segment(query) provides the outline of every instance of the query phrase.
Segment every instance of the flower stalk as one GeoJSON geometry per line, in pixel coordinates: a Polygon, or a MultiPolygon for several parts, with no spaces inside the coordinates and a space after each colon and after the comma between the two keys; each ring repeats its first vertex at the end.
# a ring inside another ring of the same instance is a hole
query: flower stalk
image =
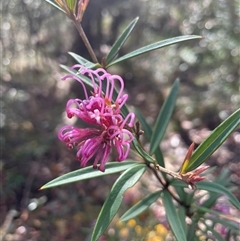
{"type": "Polygon", "coordinates": [[[94,63],[98,63],[97,57],[96,56],[86,35],[81,25],[81,23],[79,23],[76,19],[72,19],[73,22],[78,31],[78,32],[86,47],[94,63]]]}
{"type": "Polygon", "coordinates": [[[98,63],[97,57],[96,56],[88,39],[83,29],[81,24],[84,14],[89,2],[89,0],[55,0],[55,1],[64,11],[69,19],[71,19],[77,29],[77,30],[87,49],[94,63],[98,63]]]}

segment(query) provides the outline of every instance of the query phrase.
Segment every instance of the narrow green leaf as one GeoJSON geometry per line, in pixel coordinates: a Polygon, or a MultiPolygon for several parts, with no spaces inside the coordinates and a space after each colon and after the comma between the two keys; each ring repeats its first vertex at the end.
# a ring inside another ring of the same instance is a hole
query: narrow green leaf
{"type": "Polygon", "coordinates": [[[191,204],[195,201],[197,201],[193,198],[195,197],[195,192],[190,192],[186,194],[186,199],[185,197],[186,201],[185,203],[187,203],[185,204],[191,206],[191,204]]]}
{"type": "Polygon", "coordinates": [[[108,226],[114,217],[119,208],[122,201],[124,192],[129,188],[135,185],[135,184],[143,174],[144,173],[146,169],[146,165],[144,164],[138,164],[127,170],[117,179],[112,188],[101,210],[95,225],[92,236],[91,241],[97,241],[101,235],[105,230],[108,226]]]}
{"type": "Polygon", "coordinates": [[[175,187],[187,188],[188,186],[186,183],[176,179],[171,179],[170,184],[174,186],[175,187]]]}
{"type": "Polygon", "coordinates": [[[195,220],[197,219],[195,217],[193,220],[192,218],[192,222],[187,228],[187,240],[190,241],[190,240],[193,241],[199,241],[199,238],[197,238],[196,231],[198,229],[197,225],[199,220],[195,220]]]}
{"type": "Polygon", "coordinates": [[[134,146],[136,150],[143,158],[144,159],[149,162],[151,163],[155,163],[156,162],[154,158],[147,153],[138,142],[134,137],[132,144],[133,143],[134,146]]]}
{"type": "Polygon", "coordinates": [[[65,0],[68,7],[72,12],[75,8],[76,4],[76,0],[65,0]]]}
{"type": "MultiPolygon", "coordinates": [[[[158,164],[159,165],[163,167],[165,167],[164,159],[163,154],[159,146],[155,151],[154,153],[156,160],[158,164]]],[[[166,173],[162,172],[162,174],[165,178],[166,177],[166,173]]]]}
{"type": "Polygon", "coordinates": [[[157,118],[151,139],[150,144],[150,154],[152,155],[155,151],[161,141],[163,137],[169,122],[174,109],[177,97],[179,85],[179,80],[176,80],[173,85],[169,94],[167,98],[164,102],[160,112],[157,118]]]}
{"type": "Polygon", "coordinates": [[[171,196],[168,191],[164,191],[163,194],[163,201],[166,212],[166,214],[168,221],[175,236],[177,240],[178,241],[187,241],[185,232],[184,231],[182,224],[180,220],[177,211],[176,213],[176,208],[171,197],[171,196]]]}
{"type": "Polygon", "coordinates": [[[191,192],[185,192],[184,188],[187,187],[185,183],[182,182],[182,181],[177,180],[177,182],[171,182],[171,184],[175,189],[175,190],[177,193],[181,201],[187,205],[189,205],[189,206],[195,201],[197,201],[194,198],[195,190],[191,192]],[[183,183],[184,184],[183,186],[181,185],[183,183]],[[179,183],[180,185],[178,185],[179,183]],[[178,181],[178,184],[177,183],[178,181]],[[181,181],[181,184],[180,183],[181,181]]]}
{"type": "Polygon", "coordinates": [[[186,208],[180,205],[178,207],[178,214],[179,218],[184,230],[185,235],[187,231],[186,216],[186,208]]]}
{"type": "Polygon", "coordinates": [[[144,198],[132,207],[121,217],[121,221],[126,221],[133,218],[137,216],[143,212],[153,203],[159,198],[162,191],[158,191],[150,194],[144,198]]]}
{"type": "Polygon", "coordinates": [[[219,125],[219,126],[214,129],[207,139],[204,140],[193,153],[189,166],[186,168],[186,172],[192,171],[198,167],[209,158],[214,151],[218,149],[218,148],[229,136],[240,124],[240,108],[236,111],[219,125]]]}
{"type": "Polygon", "coordinates": [[[110,63],[118,53],[120,49],[123,45],[131,33],[137,22],[139,18],[140,17],[138,17],[134,19],[127,27],[119,37],[113,45],[111,49],[106,58],[106,65],[110,64],[110,63]]]}
{"type": "Polygon", "coordinates": [[[65,12],[61,7],[60,9],[60,5],[59,7],[56,3],[53,2],[55,1],[48,0],[44,0],[49,3],[53,6],[55,7],[59,10],[65,13],[65,12]]]}
{"type": "Polygon", "coordinates": [[[143,47],[138,49],[123,56],[110,63],[111,64],[107,65],[107,68],[118,63],[123,61],[137,56],[151,51],[154,50],[168,46],[174,44],[185,41],[190,40],[203,38],[201,36],[191,35],[187,35],[185,36],[181,36],[168,39],[157,42],[143,47]]]}
{"type": "Polygon", "coordinates": [[[240,209],[240,203],[237,198],[233,195],[231,191],[229,191],[229,189],[217,183],[213,182],[210,182],[202,181],[197,184],[197,187],[200,189],[206,190],[210,192],[214,192],[220,194],[226,195],[231,203],[237,208],[240,209]]]}
{"type": "Polygon", "coordinates": [[[92,69],[98,66],[99,64],[94,63],[88,60],[81,56],[76,54],[77,53],[69,52],[67,53],[74,58],[78,63],[90,69],[92,69]]]}
{"type": "MultiPolygon", "coordinates": [[[[152,130],[148,123],[147,124],[146,118],[144,118],[140,111],[136,108],[135,107],[135,112],[136,116],[140,123],[143,128],[145,134],[148,141],[150,141],[152,136],[152,130]]],[[[157,162],[160,166],[165,167],[164,158],[161,150],[160,147],[157,147],[154,153],[157,162]]],[[[164,173],[161,174],[165,177],[167,175],[164,173]]]]}
{"type": "Polygon", "coordinates": [[[186,192],[185,192],[183,187],[176,185],[175,186],[173,182],[172,185],[175,189],[175,190],[177,193],[180,199],[185,203],[186,203],[186,192]]]}
{"type": "Polygon", "coordinates": [[[118,162],[112,162],[108,163],[105,165],[106,169],[105,172],[102,172],[93,168],[92,166],[87,167],[74,171],[70,172],[59,177],[49,182],[40,188],[43,189],[49,188],[53,187],[70,183],[88,179],[107,175],[123,171],[136,165],[136,162],[132,161],[125,161],[120,163],[118,162]]]}

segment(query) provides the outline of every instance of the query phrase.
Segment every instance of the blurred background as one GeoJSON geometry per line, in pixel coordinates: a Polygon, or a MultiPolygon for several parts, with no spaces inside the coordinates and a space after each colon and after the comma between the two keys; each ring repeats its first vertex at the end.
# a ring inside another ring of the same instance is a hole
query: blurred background
{"type": "MultiPolygon", "coordinates": [[[[59,11],[43,0],[4,0],[1,4],[1,46],[2,56],[0,89],[2,98],[0,104],[1,147],[0,172],[1,179],[0,222],[3,239],[8,241],[33,240],[71,241],[88,239],[99,211],[114,181],[119,174],[67,185],[39,192],[40,187],[47,182],[65,173],[79,168],[79,163],[75,160],[75,151],[70,151],[57,139],[57,131],[66,122],[65,105],[68,98],[78,96],[82,89],[72,81],[62,82],[61,78],[65,73],[58,64],[71,65],[75,63],[68,51],[75,52],[90,60],[88,53],[72,23],[59,11]]],[[[109,69],[110,72],[120,74],[124,79],[129,98],[129,104],[138,107],[152,126],[164,100],[175,79],[179,78],[181,82],[179,96],[173,117],[161,145],[168,168],[176,171],[184,157],[188,147],[193,141],[198,145],[214,128],[239,107],[240,102],[239,87],[239,38],[240,34],[239,15],[240,5],[238,0],[170,0],[166,1],[152,0],[90,0],[83,21],[83,27],[99,60],[107,54],[111,46],[124,28],[136,17],[140,18],[132,34],[120,52],[120,56],[152,42],[177,36],[193,34],[203,36],[202,40],[192,40],[158,50],[124,62],[109,69]]],[[[159,235],[159,240],[165,240],[168,230],[163,208],[153,208],[136,219],[124,224],[119,222],[117,217],[102,240],[151,240],[151,231],[159,235]]],[[[232,183],[240,185],[239,147],[240,143],[240,129],[237,129],[217,152],[206,163],[216,167],[213,173],[216,177],[222,170],[230,169],[232,183]]],[[[148,178],[143,179],[144,185],[138,185],[125,194],[120,215],[142,197],[142,188],[149,188],[150,184],[148,178]]],[[[235,194],[240,199],[240,193],[238,189],[235,194]]]]}

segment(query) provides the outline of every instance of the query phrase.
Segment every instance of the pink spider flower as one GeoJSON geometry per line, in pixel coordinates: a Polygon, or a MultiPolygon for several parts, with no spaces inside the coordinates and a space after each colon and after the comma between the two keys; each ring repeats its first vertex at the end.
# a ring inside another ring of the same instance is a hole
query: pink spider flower
{"type": "Polygon", "coordinates": [[[105,165],[111,152],[112,147],[114,146],[118,153],[117,161],[121,161],[127,158],[130,150],[130,145],[133,139],[133,135],[130,130],[134,123],[134,113],[129,113],[124,119],[121,113],[121,109],[128,99],[128,95],[123,93],[124,83],[121,77],[117,75],[112,75],[103,69],[92,70],[80,65],[75,65],[71,69],[79,68],[79,76],[73,75],[67,75],[62,79],[72,78],[78,81],[82,86],[85,95],[85,99],[71,99],[67,102],[66,111],[69,118],[76,116],[85,122],[94,126],[93,128],[87,128],[83,129],[72,126],[66,126],[60,129],[58,136],[61,141],[65,142],[70,149],[76,146],[78,150],[77,153],[77,158],[80,162],[82,167],[86,166],[86,165],[91,158],[94,158],[93,167],[103,171],[105,170],[105,165]],[[80,76],[83,75],[87,76],[91,82],[94,90],[88,95],[86,88],[80,76]],[[116,98],[113,98],[114,89],[116,80],[120,85],[120,89],[116,98]]]}

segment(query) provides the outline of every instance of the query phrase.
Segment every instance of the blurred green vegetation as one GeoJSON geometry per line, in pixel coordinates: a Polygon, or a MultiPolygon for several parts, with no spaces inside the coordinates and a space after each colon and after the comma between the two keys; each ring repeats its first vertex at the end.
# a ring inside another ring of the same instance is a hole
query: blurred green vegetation
{"type": "MultiPolygon", "coordinates": [[[[0,220],[2,225],[9,210],[16,209],[20,215],[8,231],[13,234],[6,240],[30,240],[31,236],[38,240],[84,240],[106,196],[112,182],[116,176],[79,183],[39,192],[38,188],[53,178],[74,169],[79,168],[79,163],[75,161],[75,155],[57,140],[57,129],[66,122],[64,110],[66,101],[70,96],[78,96],[82,89],[71,82],[61,82],[64,71],[60,69],[59,64],[71,65],[75,61],[66,53],[71,50],[87,58],[90,58],[84,45],[70,21],[60,12],[44,1],[38,0],[5,0],[1,5],[1,46],[2,54],[1,77],[1,156],[0,162],[2,187],[0,191],[1,201],[0,210],[1,214],[0,220]],[[43,197],[47,199],[38,209],[30,210],[29,205],[34,197],[38,200],[43,197]],[[19,227],[29,227],[28,231],[20,235],[19,227]]],[[[204,37],[199,41],[190,41],[158,50],[123,63],[108,70],[122,75],[125,81],[131,104],[139,107],[150,123],[154,122],[163,101],[175,79],[179,78],[181,82],[176,110],[163,146],[167,160],[177,159],[176,142],[181,148],[180,155],[184,156],[186,146],[195,141],[198,145],[208,132],[214,128],[240,105],[239,84],[239,1],[229,0],[171,0],[167,1],[147,0],[91,0],[83,20],[83,27],[100,61],[104,57],[117,37],[126,25],[137,16],[141,17],[134,31],[120,52],[121,55],[155,41],[181,35],[196,34],[204,37]]],[[[237,130],[216,155],[207,164],[218,166],[215,175],[226,167],[231,169],[233,182],[239,185],[239,156],[240,130],[237,130]]],[[[151,217],[148,213],[141,221],[145,227],[151,217]]]]}

